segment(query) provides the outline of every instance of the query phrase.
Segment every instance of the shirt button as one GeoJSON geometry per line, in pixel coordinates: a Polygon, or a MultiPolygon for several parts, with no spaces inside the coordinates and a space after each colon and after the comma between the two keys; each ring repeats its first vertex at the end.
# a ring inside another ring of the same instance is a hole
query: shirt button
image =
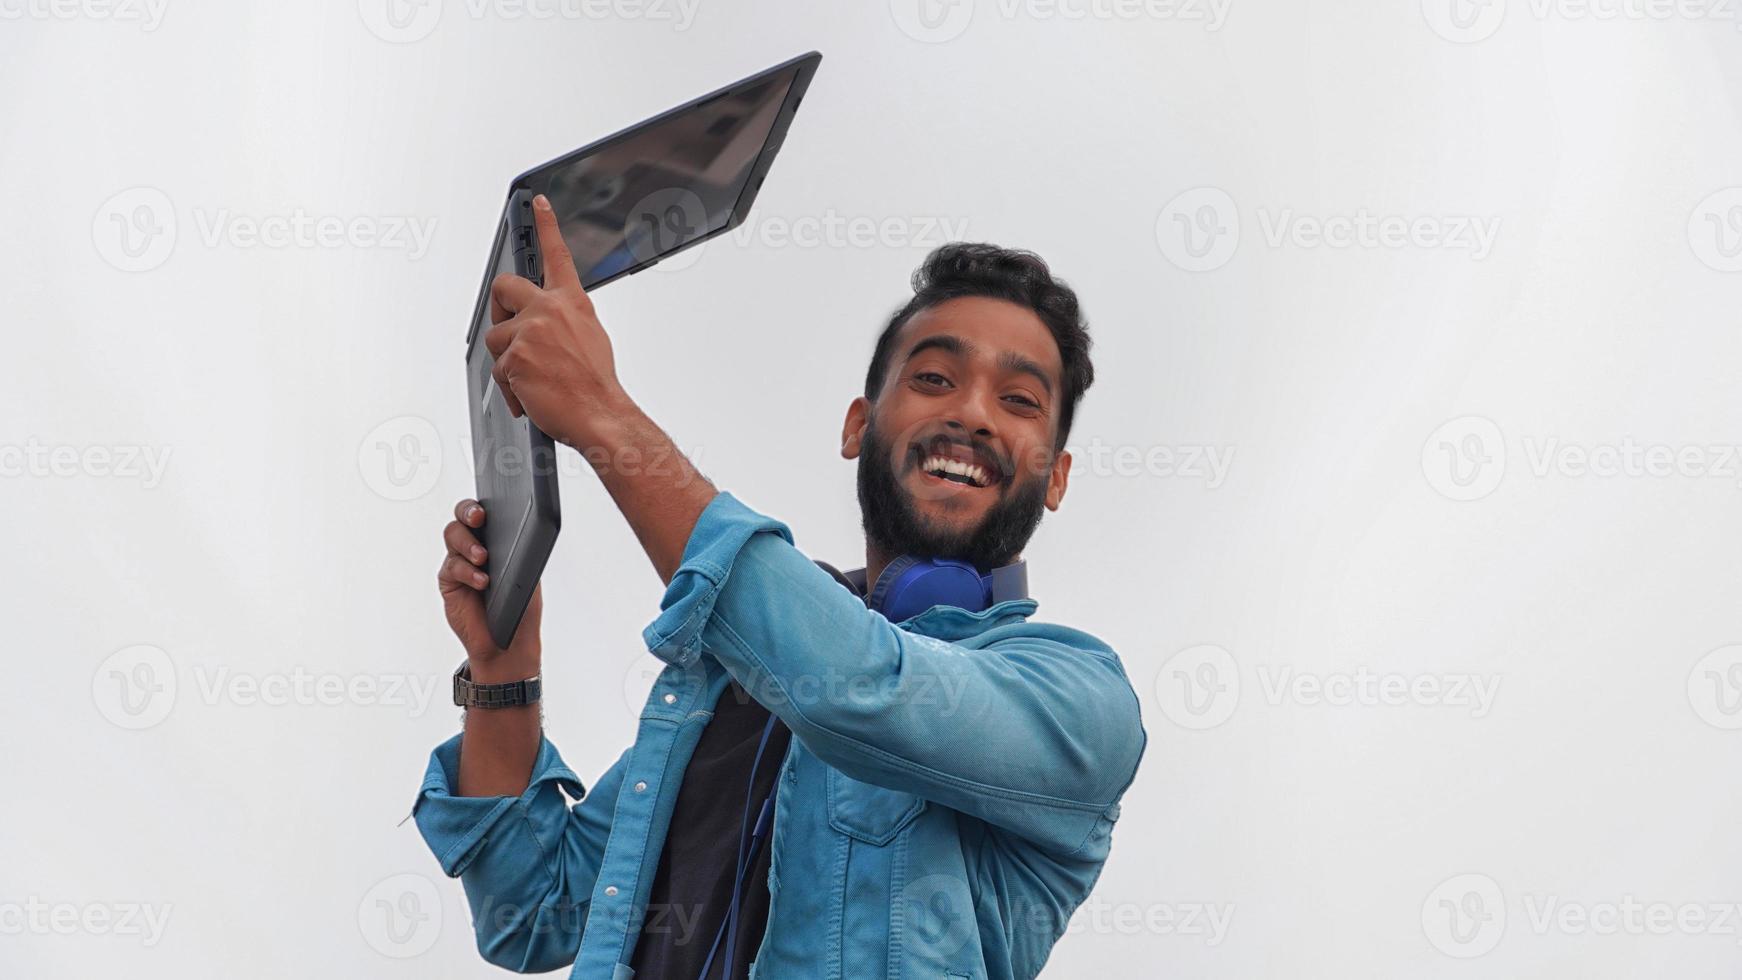
{"type": "Polygon", "coordinates": [[[618,894],[618,888],[615,886],[607,886],[604,890],[604,894],[607,896],[614,896],[618,894]]]}
{"type": "Polygon", "coordinates": [[[633,785],[636,793],[644,792],[647,788],[647,783],[644,781],[639,781],[633,785]]]}
{"type": "Polygon", "coordinates": [[[668,693],[663,696],[663,702],[669,705],[675,703],[677,699],[676,694],[668,693]]]}

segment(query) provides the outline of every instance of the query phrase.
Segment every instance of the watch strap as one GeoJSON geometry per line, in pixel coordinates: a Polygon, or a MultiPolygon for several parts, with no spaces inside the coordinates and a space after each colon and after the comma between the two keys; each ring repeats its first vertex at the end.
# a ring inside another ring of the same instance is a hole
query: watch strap
{"type": "Polygon", "coordinates": [[[453,674],[453,699],[455,705],[468,708],[503,708],[534,704],[540,700],[542,689],[541,675],[501,684],[479,684],[472,681],[468,662],[462,664],[453,674]]]}

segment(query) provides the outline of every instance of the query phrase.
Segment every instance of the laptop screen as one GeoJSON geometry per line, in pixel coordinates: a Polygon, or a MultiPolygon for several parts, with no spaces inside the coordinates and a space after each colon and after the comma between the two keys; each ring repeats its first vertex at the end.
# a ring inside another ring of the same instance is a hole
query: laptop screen
{"type": "Polygon", "coordinates": [[[563,160],[528,175],[516,184],[550,198],[585,288],[589,288],[625,270],[726,226],[775,124],[799,68],[795,66],[753,84],[730,91],[574,159],[563,160]]]}

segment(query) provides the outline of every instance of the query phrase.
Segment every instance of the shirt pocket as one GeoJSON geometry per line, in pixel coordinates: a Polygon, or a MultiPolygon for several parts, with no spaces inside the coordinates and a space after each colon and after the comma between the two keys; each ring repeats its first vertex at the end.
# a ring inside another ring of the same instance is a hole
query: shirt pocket
{"type": "Polygon", "coordinates": [[[918,815],[926,806],[926,801],[914,794],[861,782],[831,768],[827,775],[829,822],[835,831],[869,844],[883,846],[896,838],[918,815]]]}

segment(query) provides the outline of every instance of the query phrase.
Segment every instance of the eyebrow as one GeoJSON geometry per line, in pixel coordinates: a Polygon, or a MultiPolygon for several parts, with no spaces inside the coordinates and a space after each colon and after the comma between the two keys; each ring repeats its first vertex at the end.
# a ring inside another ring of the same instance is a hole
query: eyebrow
{"type": "MultiPolygon", "coordinates": [[[[971,357],[977,349],[976,345],[956,336],[947,334],[939,334],[921,339],[910,348],[903,360],[910,360],[928,349],[939,349],[960,357],[971,357]]],[[[1053,383],[1048,373],[1036,362],[1016,352],[1006,350],[999,353],[996,363],[999,369],[1027,374],[1036,379],[1049,397],[1053,394],[1053,383]]]]}

